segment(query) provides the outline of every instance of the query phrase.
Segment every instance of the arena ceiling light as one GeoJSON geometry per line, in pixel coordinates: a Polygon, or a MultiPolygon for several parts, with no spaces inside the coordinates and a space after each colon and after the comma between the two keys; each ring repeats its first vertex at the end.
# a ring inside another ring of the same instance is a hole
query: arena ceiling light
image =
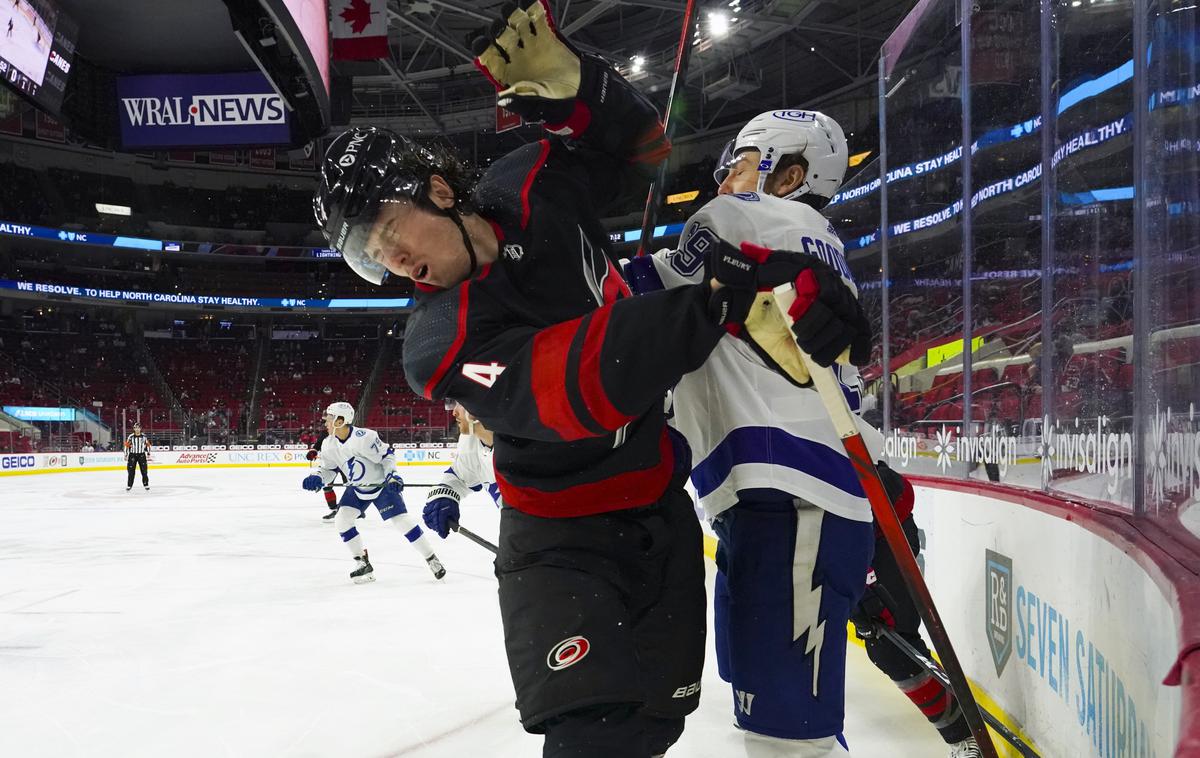
{"type": "Polygon", "coordinates": [[[709,28],[709,32],[712,38],[717,39],[728,35],[730,23],[729,17],[726,13],[719,11],[714,11],[709,13],[707,17],[709,28]]]}
{"type": "Polygon", "coordinates": [[[645,58],[641,55],[635,55],[631,57],[631,69],[632,73],[639,73],[644,69],[645,63],[645,58]]]}
{"type": "Polygon", "coordinates": [[[125,216],[130,216],[132,212],[131,207],[127,206],[102,203],[95,203],[95,207],[96,211],[102,214],[125,216]]]}

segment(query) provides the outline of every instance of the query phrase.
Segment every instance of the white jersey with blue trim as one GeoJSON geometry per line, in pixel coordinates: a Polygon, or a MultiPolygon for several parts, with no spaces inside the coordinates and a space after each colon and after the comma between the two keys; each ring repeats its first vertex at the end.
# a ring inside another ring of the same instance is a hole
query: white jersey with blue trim
{"type": "Polygon", "coordinates": [[[476,434],[461,434],[458,440],[455,461],[444,473],[439,483],[454,490],[462,500],[471,491],[486,491],[499,506],[500,496],[493,465],[493,449],[483,443],[476,434]]]}
{"type": "MultiPolygon", "coordinates": [[[[686,438],[692,450],[692,481],[707,516],[716,516],[736,503],[739,489],[773,489],[799,497],[831,513],[854,521],[872,521],[869,503],[816,390],[798,388],[766,364],[744,340],[726,335],[701,368],[684,376],[674,390],[674,425],[686,438]]],[[[840,239],[830,223],[816,210],[805,204],[756,193],[717,196],[686,222],[678,248],[634,260],[626,265],[626,277],[637,293],[701,282],[706,252],[721,238],[736,244],[746,240],[766,247],[809,253],[835,268],[853,286],[840,239]]],[[[852,409],[857,412],[863,388],[857,368],[836,365],[836,371],[852,409]]],[[[859,426],[875,458],[882,457],[882,435],[860,419],[859,426]]]]}
{"type": "Polygon", "coordinates": [[[389,444],[382,441],[375,430],[351,427],[349,435],[344,442],[333,433],[323,440],[317,461],[317,472],[326,486],[333,483],[339,470],[346,475],[347,486],[355,490],[362,500],[373,500],[387,480],[398,477],[393,450],[389,444]]]}

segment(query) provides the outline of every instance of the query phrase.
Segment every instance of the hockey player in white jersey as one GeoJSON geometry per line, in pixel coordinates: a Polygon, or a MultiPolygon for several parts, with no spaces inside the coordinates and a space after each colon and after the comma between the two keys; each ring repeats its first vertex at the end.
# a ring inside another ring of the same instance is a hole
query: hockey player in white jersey
{"type": "Polygon", "coordinates": [[[485,491],[499,507],[500,496],[492,460],[493,454],[493,434],[479,420],[474,418],[460,403],[453,403],[453,414],[459,430],[459,436],[455,461],[443,474],[441,481],[428,492],[423,515],[426,526],[444,538],[455,528],[460,517],[460,501],[473,491],[485,491]]]}
{"type": "MultiPolygon", "coordinates": [[[[724,337],[702,368],[683,377],[674,392],[675,426],[686,436],[693,453],[692,483],[720,539],[715,597],[715,636],[719,673],[732,684],[735,719],[744,732],[746,755],[814,758],[847,754],[843,735],[847,620],[862,594],[873,547],[872,511],[816,390],[788,377],[766,349],[733,335],[724,337]]],[[[697,282],[705,276],[705,261],[721,240],[805,253],[819,259],[853,288],[840,239],[819,211],[839,189],[847,168],[847,145],[838,123],[815,111],[785,110],[765,113],[751,120],[726,148],[717,169],[719,194],[686,222],[678,248],[637,259],[626,265],[626,278],[638,293],[697,282]]],[[[856,368],[834,364],[851,406],[857,410],[861,385],[856,368]]],[[[862,433],[878,459],[882,455],[882,437],[863,422],[862,433]]],[[[870,356],[860,343],[857,360],[870,356]]]]}
{"type": "Polygon", "coordinates": [[[332,483],[340,470],[348,480],[333,523],[356,561],[356,568],[350,575],[355,584],[374,581],[372,565],[354,521],[373,503],[383,520],[398,528],[409,542],[423,557],[436,579],[444,578],[445,570],[415,518],[407,512],[402,495],[403,483],[396,472],[394,454],[391,446],[383,442],[375,430],[353,427],[354,409],[348,402],[334,402],[326,409],[324,419],[328,435],[322,442],[317,460],[317,472],[304,478],[302,485],[306,490],[317,491],[332,483]]]}

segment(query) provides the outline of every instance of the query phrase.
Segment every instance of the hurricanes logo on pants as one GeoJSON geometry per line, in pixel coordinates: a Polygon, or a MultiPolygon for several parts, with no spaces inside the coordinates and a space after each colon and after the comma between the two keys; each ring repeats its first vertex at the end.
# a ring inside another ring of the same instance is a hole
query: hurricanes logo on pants
{"type": "Polygon", "coordinates": [[[584,636],[574,636],[563,640],[552,648],[547,657],[547,666],[553,671],[561,670],[573,665],[584,658],[590,650],[590,643],[584,636]]]}

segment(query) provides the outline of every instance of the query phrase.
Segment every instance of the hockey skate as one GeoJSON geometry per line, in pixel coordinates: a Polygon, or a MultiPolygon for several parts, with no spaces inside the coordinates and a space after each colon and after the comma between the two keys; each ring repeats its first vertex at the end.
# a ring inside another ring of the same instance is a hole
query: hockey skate
{"type": "Polygon", "coordinates": [[[974,738],[972,737],[950,746],[949,758],[982,758],[982,754],[974,738]]]}
{"type": "Polygon", "coordinates": [[[365,583],[374,581],[373,568],[369,561],[369,557],[365,549],[363,555],[355,558],[356,563],[358,567],[349,575],[355,584],[365,583]]]}
{"type": "Polygon", "coordinates": [[[441,580],[446,574],[445,568],[436,555],[432,555],[427,559],[427,564],[436,579],[441,580]]]}
{"type": "Polygon", "coordinates": [[[330,510],[326,515],[322,517],[322,520],[326,522],[332,523],[336,516],[337,510],[330,510]]]}

